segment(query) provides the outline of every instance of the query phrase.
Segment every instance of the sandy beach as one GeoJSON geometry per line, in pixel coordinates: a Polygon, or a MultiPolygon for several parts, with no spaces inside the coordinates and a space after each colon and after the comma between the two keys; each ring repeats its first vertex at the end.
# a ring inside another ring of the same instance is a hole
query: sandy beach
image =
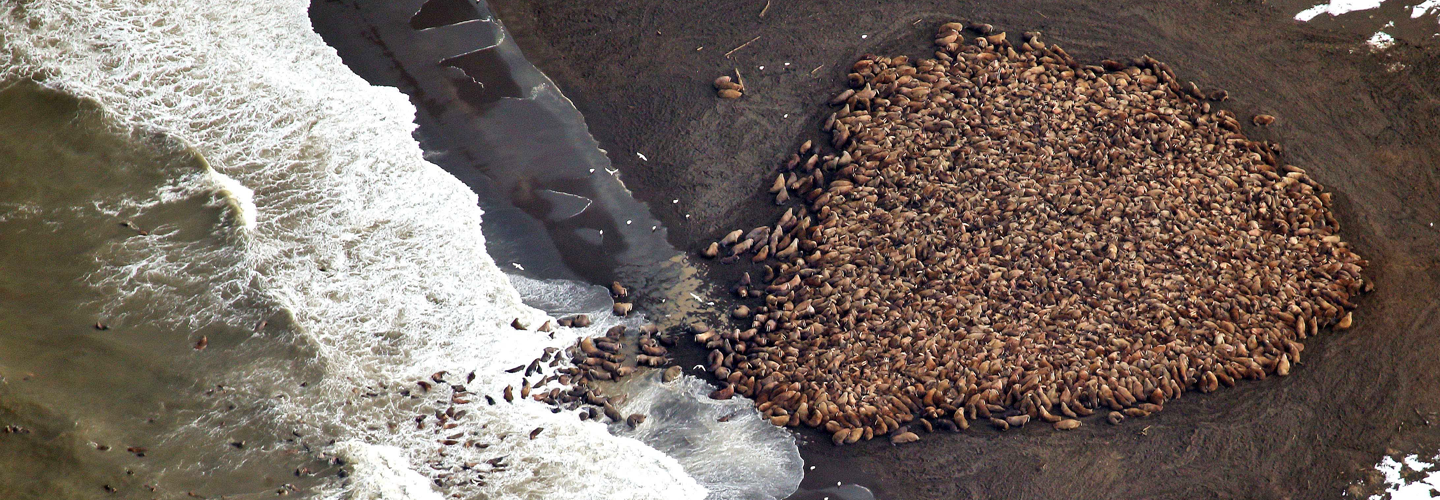
{"type": "MultiPolygon", "coordinates": [[[[1291,377],[1251,381],[1209,395],[1188,394],[1157,416],[1117,426],[1090,425],[1066,434],[1038,428],[1000,434],[990,429],[928,436],[918,444],[895,448],[882,440],[836,449],[819,433],[800,431],[814,443],[801,448],[812,470],[796,498],[834,481],[858,482],[874,490],[877,498],[1334,498],[1364,477],[1383,453],[1435,448],[1440,407],[1440,324],[1437,320],[1440,190],[1435,164],[1440,152],[1440,52],[1432,39],[1403,40],[1382,53],[1371,53],[1366,21],[1301,24],[1291,18],[1307,5],[1244,3],[1121,2],[984,4],[929,2],[678,4],[667,2],[559,2],[500,0],[492,5],[530,59],[574,101],[630,188],[669,227],[671,244],[691,252],[733,228],[749,228],[772,220],[778,212],[765,188],[785,156],[806,139],[822,139],[818,125],[830,109],[823,102],[844,88],[846,67],[864,53],[925,57],[936,25],[953,20],[985,22],[1010,32],[1038,31],[1083,62],[1148,55],[1169,64],[1181,79],[1230,92],[1222,107],[1244,118],[1263,112],[1279,118],[1270,128],[1245,127],[1247,136],[1282,144],[1286,157],[1335,193],[1344,236],[1372,265],[1365,271],[1378,287],[1362,298],[1355,328],[1306,341],[1306,358],[1291,377]],[[738,69],[746,80],[746,96],[736,101],[717,101],[709,81],[738,69]]],[[[716,265],[705,272],[723,287],[740,269],[716,265]]]]}

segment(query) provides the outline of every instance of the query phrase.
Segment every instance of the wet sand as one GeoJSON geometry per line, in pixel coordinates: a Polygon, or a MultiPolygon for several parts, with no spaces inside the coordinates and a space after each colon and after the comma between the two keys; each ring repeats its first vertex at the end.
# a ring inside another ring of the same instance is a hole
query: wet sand
{"type": "Polygon", "coordinates": [[[579,279],[604,285],[615,279],[634,281],[634,267],[650,267],[676,254],[644,205],[633,200],[612,172],[611,164],[586,131],[584,121],[525,59],[520,50],[490,21],[491,13],[467,0],[408,0],[388,2],[330,0],[313,2],[310,13],[313,26],[354,72],[372,84],[396,87],[409,95],[417,110],[417,137],[431,160],[475,190],[486,213],[487,250],[502,268],[542,279],[579,279]]]}
{"type": "MultiPolygon", "coordinates": [[[[1113,427],[1096,421],[1066,434],[1040,426],[1000,434],[987,428],[960,434],[926,434],[920,443],[896,448],[881,440],[835,449],[820,434],[801,430],[807,464],[816,466],[794,498],[821,498],[818,490],[839,481],[863,483],[881,498],[1337,498],[1388,450],[1428,452],[1439,446],[1440,394],[1440,229],[1440,113],[1440,43],[1407,27],[1396,47],[1373,55],[1363,45],[1375,26],[1341,17],[1300,24],[1291,19],[1304,5],[1087,2],[1081,5],[1040,2],[965,4],[938,1],[769,3],[762,0],[728,4],[650,1],[594,2],[499,0],[492,5],[527,56],[573,100],[632,192],[667,226],[671,244],[692,251],[726,231],[771,222],[778,213],[765,189],[780,161],[805,139],[821,139],[818,123],[830,111],[822,102],[843,88],[844,69],[862,53],[926,55],[936,24],[951,20],[979,20],[1011,32],[1038,31],[1082,61],[1149,55],[1169,64],[1180,78],[1229,91],[1231,99],[1220,106],[1244,118],[1260,112],[1280,117],[1276,125],[1244,131],[1252,138],[1280,142],[1292,163],[1335,192],[1344,238],[1370,261],[1376,292],[1361,298],[1354,329],[1308,340],[1305,361],[1289,377],[1247,382],[1209,395],[1190,393],[1156,416],[1113,427]],[[747,95],[738,101],[717,100],[709,81],[738,67],[746,79],[747,95]]],[[[742,268],[719,266],[704,271],[718,285],[726,285],[742,268]]]]}

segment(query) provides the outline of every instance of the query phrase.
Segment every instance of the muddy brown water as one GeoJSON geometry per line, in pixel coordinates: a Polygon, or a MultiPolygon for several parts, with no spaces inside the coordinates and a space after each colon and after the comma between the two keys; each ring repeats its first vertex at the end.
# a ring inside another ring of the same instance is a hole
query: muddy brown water
{"type": "MultiPolygon", "coordinates": [[[[269,329],[239,328],[197,318],[198,328],[167,320],[168,307],[150,307],[150,302],[222,292],[202,284],[149,274],[138,264],[135,281],[105,282],[104,265],[137,259],[154,239],[185,247],[198,256],[220,258],[196,261],[190,269],[201,276],[226,266],[234,241],[225,207],[213,193],[182,189],[205,179],[205,161],[182,143],[161,134],[118,130],[97,104],[23,80],[0,83],[0,425],[0,499],[182,497],[184,493],[224,491],[233,497],[271,497],[287,483],[305,491],[339,471],[310,452],[308,441],[266,419],[264,398],[227,388],[235,367],[272,367],[303,377],[315,375],[303,360],[314,356],[292,343],[284,317],[269,317],[269,329]],[[193,347],[202,336],[212,348],[204,357],[193,347]],[[176,193],[169,200],[153,200],[167,186],[176,193]],[[134,203],[155,203],[141,217],[134,203]],[[293,474],[306,466],[316,475],[293,474]]],[[[236,316],[261,318],[275,309],[267,301],[242,299],[236,316]]]]}

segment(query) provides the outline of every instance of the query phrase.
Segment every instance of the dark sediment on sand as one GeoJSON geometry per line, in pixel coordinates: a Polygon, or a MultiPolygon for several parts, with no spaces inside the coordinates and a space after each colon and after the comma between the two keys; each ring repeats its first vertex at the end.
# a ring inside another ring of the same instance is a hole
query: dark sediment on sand
{"type": "MultiPolygon", "coordinates": [[[[1280,117],[1274,126],[1245,129],[1249,137],[1283,144],[1287,158],[1335,193],[1344,237],[1372,262],[1367,274],[1378,286],[1365,298],[1354,329],[1306,341],[1306,360],[1290,377],[1251,382],[1212,394],[1188,394],[1158,415],[1117,426],[1089,425],[1066,434],[1033,428],[1001,435],[989,430],[929,437],[916,444],[894,448],[880,439],[858,447],[832,448],[820,434],[801,433],[817,442],[802,449],[813,470],[797,498],[839,480],[861,482],[884,498],[1027,497],[1222,497],[1295,498],[1336,497],[1364,474],[1387,448],[1428,452],[1440,442],[1440,432],[1426,424],[1440,408],[1440,374],[1431,368],[1440,356],[1440,274],[1435,266],[1440,255],[1440,167],[1440,46],[1424,38],[1373,55],[1362,43],[1375,25],[1338,22],[1307,25],[1290,20],[1304,5],[1091,2],[1080,6],[1045,2],[995,3],[907,2],[771,4],[762,19],[763,1],[734,4],[651,2],[556,2],[501,0],[492,5],[532,60],[573,100],[635,195],[669,227],[671,244],[692,251],[730,229],[756,227],[779,215],[766,190],[783,158],[805,139],[823,139],[817,125],[830,110],[822,102],[844,87],[845,70],[861,53],[927,55],[936,24],[952,20],[978,20],[1012,32],[1039,31],[1083,62],[1148,55],[1168,63],[1182,79],[1230,91],[1223,107],[1244,118],[1262,112],[1280,117]],[[738,67],[746,79],[746,96],[736,101],[718,101],[709,82],[738,67]]],[[[737,269],[709,269],[716,282],[732,279],[737,269]]]]}

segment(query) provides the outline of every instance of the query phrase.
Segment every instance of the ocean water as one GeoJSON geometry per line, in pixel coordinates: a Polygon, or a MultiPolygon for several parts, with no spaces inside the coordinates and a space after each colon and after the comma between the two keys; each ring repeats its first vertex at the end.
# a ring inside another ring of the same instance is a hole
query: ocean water
{"type": "Polygon", "coordinates": [[[78,0],[5,3],[0,10],[0,367],[0,456],[0,491],[19,498],[183,496],[357,498],[778,498],[795,491],[801,465],[789,433],[751,417],[718,424],[714,415],[752,411],[745,401],[713,402],[698,379],[661,384],[643,376],[630,383],[625,411],[655,415],[637,430],[585,421],[534,402],[455,402],[444,389],[422,390],[414,382],[435,376],[495,397],[522,378],[505,370],[616,324],[603,290],[569,281],[539,281],[503,274],[487,253],[476,193],[424,158],[413,136],[415,110],[398,90],[371,86],[348,70],[310,27],[305,1],[78,0]],[[588,312],[601,321],[586,329],[560,329],[552,335],[510,327],[517,317],[532,329],[553,315],[588,312]],[[415,419],[449,407],[468,412],[447,430],[415,419]],[[442,444],[454,435],[467,446],[442,444]]]}

